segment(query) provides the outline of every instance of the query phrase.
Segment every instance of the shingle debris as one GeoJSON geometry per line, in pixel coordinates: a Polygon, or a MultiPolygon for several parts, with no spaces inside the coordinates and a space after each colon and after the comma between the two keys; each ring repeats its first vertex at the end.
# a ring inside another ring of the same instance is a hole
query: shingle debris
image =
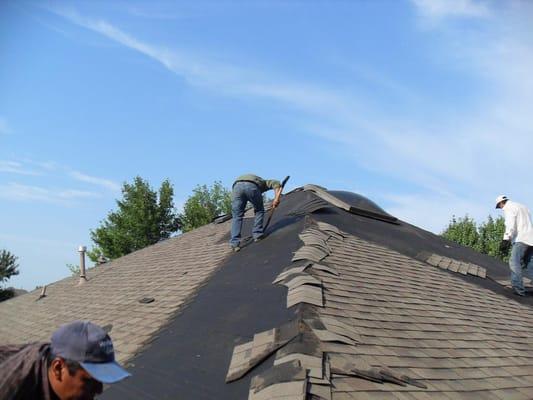
{"type": "Polygon", "coordinates": [[[253,341],[242,344],[235,347],[226,379],[226,382],[230,382],[240,378],[275,351],[286,344],[299,334],[298,321],[293,321],[281,327],[262,332],[254,335],[253,341]]]}
{"type": "Polygon", "coordinates": [[[359,378],[381,384],[385,383],[422,389],[427,388],[407,371],[400,373],[382,364],[370,365],[360,353],[359,347],[365,330],[346,323],[343,315],[321,314],[318,310],[325,306],[325,291],[328,287],[340,294],[334,283],[343,279],[336,267],[329,266],[328,258],[332,253],[329,243],[332,239],[341,243],[347,235],[331,225],[318,222],[312,223],[299,235],[305,245],[295,253],[303,256],[293,258],[295,265],[288,267],[276,277],[273,283],[288,286],[287,307],[301,304],[297,310],[300,319],[290,324],[299,328],[297,334],[292,330],[283,342],[277,342],[271,337],[275,335],[275,329],[261,335],[266,338],[257,344],[262,348],[253,355],[254,341],[236,347],[228,373],[227,381],[238,379],[271,353],[276,352],[274,366],[265,372],[253,378],[249,394],[250,400],[277,399],[328,399],[337,398],[342,390],[342,379],[352,379],[359,378]],[[340,389],[331,381],[335,376],[339,378],[340,389]],[[316,252],[320,247],[322,251],[318,258],[316,252]]]}
{"type": "Polygon", "coordinates": [[[486,278],[486,269],[478,265],[471,263],[469,263],[436,254],[432,254],[428,256],[424,254],[419,257],[422,258],[426,258],[425,260],[428,264],[447,270],[454,272],[460,273],[464,275],[470,275],[477,276],[482,278],[486,278]]]}

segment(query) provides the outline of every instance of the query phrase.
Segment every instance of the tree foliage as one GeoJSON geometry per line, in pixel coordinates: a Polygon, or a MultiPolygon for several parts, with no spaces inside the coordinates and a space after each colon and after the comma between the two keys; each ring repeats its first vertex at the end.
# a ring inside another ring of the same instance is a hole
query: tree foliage
{"type": "Polygon", "coordinates": [[[67,263],[66,266],[69,270],[71,272],[72,276],[76,276],[80,275],[80,266],[76,264],[67,263]]]}
{"type": "Polygon", "coordinates": [[[193,190],[193,194],[189,197],[184,206],[180,219],[182,224],[181,228],[184,233],[209,223],[217,216],[231,213],[231,192],[223,186],[221,182],[216,181],[213,185],[209,187],[205,185],[199,185],[193,190]]]}
{"type": "Polygon", "coordinates": [[[483,222],[479,225],[467,215],[462,218],[457,218],[453,216],[447,227],[441,234],[444,238],[453,241],[462,245],[470,247],[480,252],[500,259],[504,261],[508,260],[508,254],[500,254],[499,246],[502,239],[505,228],[504,218],[501,216],[495,219],[490,216],[483,222]]]}
{"type": "MultiPolygon", "coordinates": [[[[13,254],[6,250],[0,250],[0,283],[4,283],[12,276],[19,274],[18,268],[17,257],[13,254]]],[[[8,289],[0,288],[0,301],[8,299],[14,296],[13,290],[8,289]]]]}
{"type": "Polygon", "coordinates": [[[180,228],[179,218],[175,210],[173,200],[173,188],[169,181],[165,180],[157,192],[152,189],[148,182],[137,176],[131,184],[125,183],[122,188],[122,199],[117,201],[118,210],[110,212],[105,220],[101,222],[100,226],[90,233],[95,246],[87,254],[92,261],[96,262],[100,256],[113,259],[158,242],[169,237],[180,228]]]}

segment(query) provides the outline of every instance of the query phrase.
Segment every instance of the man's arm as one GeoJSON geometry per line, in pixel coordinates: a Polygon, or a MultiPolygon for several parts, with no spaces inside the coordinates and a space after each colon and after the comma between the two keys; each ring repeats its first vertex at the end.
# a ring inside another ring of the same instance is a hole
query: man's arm
{"type": "Polygon", "coordinates": [[[275,189],[275,196],[272,204],[273,208],[275,208],[279,205],[280,201],[280,199],[282,191],[282,187],[281,186],[275,189]]]}
{"type": "Polygon", "coordinates": [[[515,210],[504,210],[505,226],[505,230],[503,238],[503,240],[511,241],[514,238],[516,234],[516,224],[517,214],[515,210]]]}
{"type": "Polygon", "coordinates": [[[499,251],[502,256],[506,256],[511,248],[511,241],[516,233],[516,222],[517,214],[515,210],[511,209],[504,210],[505,226],[505,231],[503,236],[503,240],[500,242],[499,251]]]}

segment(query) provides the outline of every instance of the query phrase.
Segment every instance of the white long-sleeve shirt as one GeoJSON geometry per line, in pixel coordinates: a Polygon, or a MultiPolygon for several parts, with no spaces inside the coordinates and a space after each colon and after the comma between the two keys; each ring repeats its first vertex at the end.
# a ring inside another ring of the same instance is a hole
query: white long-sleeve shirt
{"type": "Polygon", "coordinates": [[[533,246],[533,226],[530,214],[528,208],[521,204],[508,200],[503,207],[503,209],[505,220],[505,231],[503,239],[506,240],[510,240],[514,242],[519,242],[524,243],[530,246],[533,246]]]}

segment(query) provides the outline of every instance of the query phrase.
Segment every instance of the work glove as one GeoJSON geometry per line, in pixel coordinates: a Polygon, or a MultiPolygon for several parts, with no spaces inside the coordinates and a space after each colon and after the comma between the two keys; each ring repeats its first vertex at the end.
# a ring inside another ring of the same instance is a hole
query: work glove
{"type": "Polygon", "coordinates": [[[508,240],[502,240],[500,243],[499,250],[501,254],[506,255],[511,247],[511,242],[508,240]]]}

